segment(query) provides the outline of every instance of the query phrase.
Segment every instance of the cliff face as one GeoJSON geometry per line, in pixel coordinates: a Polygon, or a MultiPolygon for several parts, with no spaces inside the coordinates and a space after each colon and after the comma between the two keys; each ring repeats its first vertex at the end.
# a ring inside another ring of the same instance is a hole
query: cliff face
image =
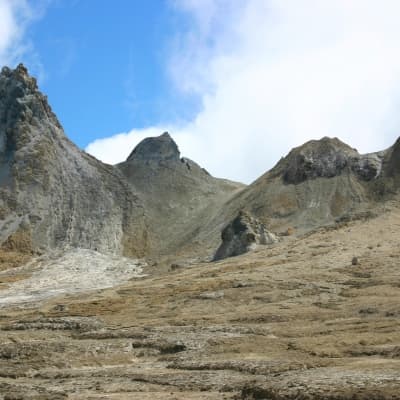
{"type": "Polygon", "coordinates": [[[62,127],[47,102],[47,98],[38,90],[35,79],[29,76],[26,69],[21,65],[14,70],[3,68],[0,77],[0,212],[0,240],[18,246],[20,241],[12,239],[17,235],[22,236],[33,250],[43,250],[59,247],[81,247],[106,252],[136,256],[146,254],[146,230],[143,206],[132,188],[115,168],[104,164],[81,151],[65,137],[62,127]]]}

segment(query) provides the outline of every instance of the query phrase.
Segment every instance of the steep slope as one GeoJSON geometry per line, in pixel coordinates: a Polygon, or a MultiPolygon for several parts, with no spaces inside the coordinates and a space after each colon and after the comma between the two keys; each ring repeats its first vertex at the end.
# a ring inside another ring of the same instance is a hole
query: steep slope
{"type": "Polygon", "coordinates": [[[347,215],[352,215],[369,209],[373,204],[375,183],[382,175],[382,169],[385,152],[362,155],[336,138],[332,139],[326,137],[318,141],[314,140],[294,149],[271,170],[254,182],[243,195],[242,200],[257,216],[270,219],[270,223],[279,225],[285,223],[305,230],[330,223],[347,215]]]}
{"type": "Polygon", "coordinates": [[[400,186],[400,138],[398,138],[394,145],[388,149],[385,153],[384,161],[383,166],[383,175],[386,179],[385,183],[390,184],[392,190],[395,188],[400,186]]]}
{"type": "Polygon", "coordinates": [[[14,70],[4,67],[0,75],[0,241],[7,250],[20,249],[35,251],[44,251],[55,248],[72,246],[131,256],[141,256],[145,254],[147,243],[144,209],[136,194],[117,169],[102,163],[81,151],[65,137],[62,127],[47,102],[47,98],[38,90],[36,80],[28,75],[27,70],[22,64],[14,70]]]}
{"type": "Polygon", "coordinates": [[[215,226],[225,225],[236,217],[238,210],[244,210],[255,216],[271,230],[284,233],[289,228],[294,228],[299,232],[304,232],[345,219],[357,218],[372,212],[395,193],[400,186],[400,139],[388,150],[362,155],[338,139],[325,137],[320,140],[312,140],[299,147],[295,148],[272,169],[226,202],[221,209],[218,216],[202,229],[202,234],[215,230],[215,226]]]}
{"type": "Polygon", "coordinates": [[[199,238],[198,234],[204,224],[215,218],[225,201],[245,185],[213,177],[205,170],[189,159],[180,157],[180,153],[176,144],[167,132],[158,137],[144,139],[132,152],[126,161],[117,166],[138,192],[146,205],[148,223],[152,234],[151,253],[156,255],[203,254],[206,248],[215,246],[218,235],[199,238]]]}

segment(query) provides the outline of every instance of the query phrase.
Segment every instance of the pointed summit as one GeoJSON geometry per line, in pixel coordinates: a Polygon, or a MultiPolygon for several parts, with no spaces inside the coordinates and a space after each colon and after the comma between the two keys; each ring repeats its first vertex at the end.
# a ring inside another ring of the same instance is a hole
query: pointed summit
{"type": "Polygon", "coordinates": [[[137,160],[144,161],[180,161],[180,153],[178,147],[175,142],[171,137],[168,132],[164,132],[163,134],[157,137],[153,137],[147,138],[141,141],[135,148],[132,152],[127,159],[128,162],[137,160]]]}
{"type": "MultiPolygon", "coordinates": [[[[47,97],[40,92],[38,88],[36,79],[30,76],[27,69],[23,64],[19,64],[14,70],[7,67],[1,68],[0,76],[0,162],[4,162],[12,160],[17,152],[19,161],[25,159],[25,156],[30,154],[41,145],[45,147],[54,142],[56,136],[60,141],[64,136],[60,123],[48,104],[47,97]],[[47,141],[46,145],[42,144],[47,141]]],[[[46,150],[41,154],[47,154],[46,150]]]]}
{"type": "Polygon", "coordinates": [[[21,63],[13,70],[6,66],[3,67],[0,74],[0,77],[4,79],[8,79],[12,81],[16,81],[20,83],[20,85],[24,86],[28,89],[34,91],[38,89],[37,82],[35,78],[30,76],[26,67],[21,63]]]}
{"type": "Polygon", "coordinates": [[[36,79],[29,75],[27,68],[23,64],[19,64],[14,70],[6,66],[1,69],[0,76],[0,123],[6,123],[7,126],[2,129],[3,132],[13,132],[13,136],[18,136],[19,126],[26,124],[33,126],[38,126],[42,123],[49,123],[61,129],[61,125],[48,103],[47,97],[39,91],[36,79]]]}

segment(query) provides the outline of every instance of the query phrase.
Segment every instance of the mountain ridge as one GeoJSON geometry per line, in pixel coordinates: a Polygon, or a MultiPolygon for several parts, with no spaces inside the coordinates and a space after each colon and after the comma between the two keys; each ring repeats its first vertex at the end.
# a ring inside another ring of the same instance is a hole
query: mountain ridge
{"type": "Polygon", "coordinates": [[[326,137],[308,142],[292,150],[272,168],[248,186],[222,179],[215,178],[193,161],[181,156],[177,145],[167,131],[157,137],[145,139],[136,146],[125,161],[114,166],[105,164],[77,148],[65,135],[61,125],[36,83],[22,64],[14,70],[4,67],[0,75],[0,191],[0,243],[7,247],[18,242],[15,235],[24,237],[23,244],[30,243],[32,250],[41,252],[62,247],[79,247],[132,257],[160,258],[170,256],[212,258],[220,242],[220,232],[243,210],[257,218],[273,232],[282,232],[291,227],[300,232],[333,223],[338,219],[372,209],[381,201],[397,191],[399,186],[399,169],[400,139],[390,148],[379,152],[362,155],[338,139],[326,137]]]}

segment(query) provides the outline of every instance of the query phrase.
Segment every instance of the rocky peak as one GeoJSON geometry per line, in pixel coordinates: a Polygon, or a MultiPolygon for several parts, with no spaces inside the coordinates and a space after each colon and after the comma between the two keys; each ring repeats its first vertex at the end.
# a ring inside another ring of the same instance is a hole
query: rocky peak
{"type": "Polygon", "coordinates": [[[358,152],[336,138],[325,137],[320,140],[313,140],[308,142],[303,145],[292,150],[284,161],[286,165],[284,169],[283,178],[286,183],[299,183],[308,179],[320,177],[333,177],[339,175],[348,165],[349,158],[357,158],[358,152]]]}
{"type": "Polygon", "coordinates": [[[8,147],[18,147],[25,144],[30,141],[31,137],[37,134],[45,134],[52,129],[42,129],[49,125],[61,129],[60,123],[48,104],[47,97],[42,94],[38,89],[36,78],[30,76],[27,69],[23,64],[19,64],[14,70],[7,67],[3,67],[0,74],[0,137],[3,144],[8,142],[8,147]]]}
{"type": "Polygon", "coordinates": [[[153,137],[147,138],[141,141],[135,148],[132,152],[127,159],[128,162],[133,161],[180,161],[180,153],[177,145],[168,132],[164,132],[163,134],[157,137],[153,137]]]}
{"type": "Polygon", "coordinates": [[[11,69],[7,66],[3,67],[0,73],[0,104],[8,106],[7,108],[13,107],[14,111],[30,107],[33,114],[38,117],[48,117],[55,118],[55,115],[52,113],[46,97],[39,91],[36,79],[29,75],[27,68],[23,64],[19,64],[15,69],[11,69]]]}
{"type": "Polygon", "coordinates": [[[284,182],[288,184],[298,184],[310,179],[321,178],[332,178],[340,175],[347,171],[349,173],[354,173],[359,179],[368,181],[375,178],[381,173],[383,154],[379,153],[360,155],[356,149],[352,148],[338,139],[334,138],[325,137],[319,140],[312,140],[299,147],[295,148],[283,159],[278,164],[272,172],[277,175],[281,175],[284,182]]]}
{"type": "Polygon", "coordinates": [[[3,67],[0,74],[0,78],[3,82],[9,80],[7,81],[13,82],[16,87],[19,87],[20,91],[15,93],[16,97],[20,97],[28,90],[34,92],[38,90],[37,82],[35,78],[30,76],[27,69],[23,64],[19,64],[14,70],[6,66],[3,67]]]}

